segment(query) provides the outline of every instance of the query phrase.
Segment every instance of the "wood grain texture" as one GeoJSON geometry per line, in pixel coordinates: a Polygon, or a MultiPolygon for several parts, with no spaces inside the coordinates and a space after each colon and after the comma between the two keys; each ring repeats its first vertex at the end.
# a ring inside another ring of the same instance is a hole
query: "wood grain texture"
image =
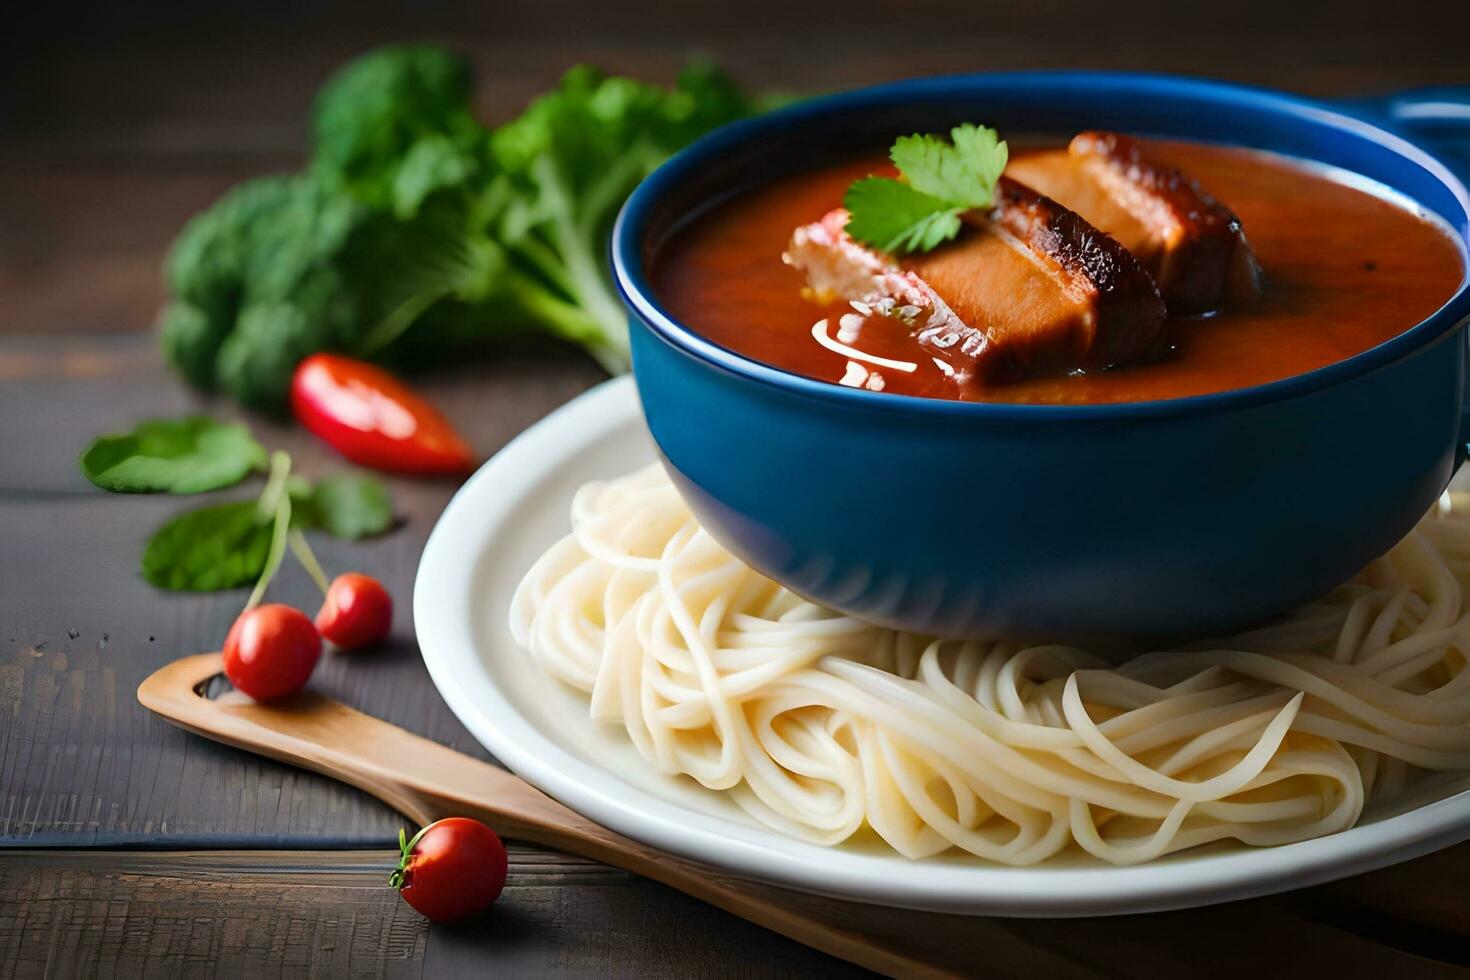
{"type": "Polygon", "coordinates": [[[0,864],[0,975],[10,978],[93,976],[120,977],[201,976],[369,976],[405,978],[495,975],[511,977],[596,975],[613,977],[729,975],[733,963],[743,977],[856,977],[863,973],[649,882],[593,864],[540,851],[514,853],[505,891],[491,916],[455,927],[431,926],[385,885],[394,858],[390,852],[248,852],[162,853],[29,851],[8,853],[0,864]]]}
{"type": "MultiPolygon", "coordinates": [[[[459,927],[430,926],[383,886],[392,851],[263,851],[229,852],[10,851],[0,858],[0,976],[361,975],[444,977],[466,975],[731,976],[857,976],[860,972],[648,881],[577,859],[521,847],[513,851],[506,892],[489,919],[459,927]]],[[[1269,967],[1274,975],[1456,977],[1470,967],[1470,929],[1454,891],[1440,891],[1437,905],[1458,907],[1459,927],[1434,931],[1412,920],[1431,899],[1417,884],[1426,881],[1460,888],[1470,870],[1470,847],[1296,895],[1177,913],[1092,920],[931,919],[926,928],[975,974],[1064,978],[1183,976],[1240,978],[1269,967]],[[1374,894],[1408,885],[1416,898],[1397,910],[1374,894]]],[[[889,917],[887,928],[916,927],[889,917]]]]}

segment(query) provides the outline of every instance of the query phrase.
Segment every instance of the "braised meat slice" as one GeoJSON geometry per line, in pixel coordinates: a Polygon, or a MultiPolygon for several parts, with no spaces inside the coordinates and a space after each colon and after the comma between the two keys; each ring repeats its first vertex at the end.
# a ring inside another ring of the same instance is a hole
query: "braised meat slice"
{"type": "Polygon", "coordinates": [[[797,229],[785,254],[785,261],[806,273],[809,288],[822,300],[845,299],[881,315],[902,320],[928,354],[942,360],[959,383],[995,383],[1029,376],[1108,367],[1145,358],[1160,347],[1165,317],[1164,305],[1150,276],[1126,249],[1076,214],[1013,180],[1002,177],[993,210],[967,213],[961,236],[929,253],[892,258],[858,243],[844,231],[848,213],[838,209],[816,223],[797,229]]]}
{"type": "Polygon", "coordinates": [[[1215,311],[1227,304],[1247,303],[1261,294],[1261,271],[1236,215],[1186,174],[1150,159],[1135,140],[1115,133],[1090,131],[1075,136],[1067,150],[1029,154],[1012,161],[1008,174],[1067,206],[1118,240],[1145,265],[1154,277],[1172,315],[1186,315],[1215,311]]]}
{"type": "Polygon", "coordinates": [[[869,316],[898,321],[916,331],[921,343],[931,352],[940,354],[947,364],[969,377],[971,365],[988,357],[989,341],[983,328],[968,325],[937,292],[914,272],[900,268],[893,259],[854,240],[845,230],[850,213],[842,207],[828,212],[820,221],[796,228],[782,257],[784,262],[804,273],[812,299],[824,304],[839,300],[852,303],[869,316]]]}

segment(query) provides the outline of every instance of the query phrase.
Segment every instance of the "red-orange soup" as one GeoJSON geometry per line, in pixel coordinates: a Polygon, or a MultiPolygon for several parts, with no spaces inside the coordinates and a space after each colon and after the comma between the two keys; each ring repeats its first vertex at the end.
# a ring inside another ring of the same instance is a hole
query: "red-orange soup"
{"type": "MultiPolygon", "coordinates": [[[[1464,259],[1447,229],[1393,201],[1279,157],[1227,147],[1178,142],[1147,141],[1150,156],[1187,172],[1237,214],[1265,273],[1265,295],[1247,306],[1208,317],[1172,319],[1168,324],[1169,350],[1161,360],[1100,371],[985,385],[958,386],[918,348],[899,320],[862,331],[861,349],[877,357],[918,363],[914,372],[883,371],[886,392],[940,398],[1043,404],[1131,402],[1175,398],[1252,386],[1311,371],[1360,353],[1412,327],[1443,305],[1464,278],[1464,259]]],[[[804,277],[780,259],[794,229],[837,207],[851,181],[871,173],[892,174],[884,158],[876,157],[788,177],[738,197],[697,218],[662,247],[651,265],[655,292],[668,311],[697,333],[745,356],[805,376],[837,383],[847,367],[847,358],[820,345],[811,335],[814,322],[846,313],[846,303],[818,304],[803,296],[804,277]]]]}

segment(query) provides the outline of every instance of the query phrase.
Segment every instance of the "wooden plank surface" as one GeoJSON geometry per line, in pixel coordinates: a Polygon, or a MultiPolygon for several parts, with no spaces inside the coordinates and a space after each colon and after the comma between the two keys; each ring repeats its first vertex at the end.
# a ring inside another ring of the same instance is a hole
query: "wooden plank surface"
{"type": "MultiPolygon", "coordinates": [[[[0,893],[13,900],[0,906],[0,976],[17,977],[68,975],[150,976],[213,972],[220,975],[355,974],[438,978],[497,970],[505,975],[692,976],[858,976],[860,972],[642,879],[558,854],[523,848],[514,851],[506,890],[492,917],[455,927],[430,926],[383,885],[393,857],[389,851],[211,851],[207,852],[15,851],[0,861],[0,893]]],[[[1201,910],[1094,920],[934,919],[934,942],[948,945],[959,970],[1001,977],[1197,976],[1238,978],[1267,963],[1281,975],[1454,977],[1470,966],[1470,929],[1463,903],[1437,902],[1436,924],[1417,918],[1428,901],[1423,884],[1455,890],[1470,872],[1470,847],[1446,855],[1292,895],[1201,910]]]]}
{"type": "Polygon", "coordinates": [[[0,860],[0,914],[0,976],[16,979],[61,976],[378,976],[392,978],[437,978],[494,974],[508,977],[539,976],[676,977],[737,972],[746,977],[856,977],[862,972],[634,876],[546,852],[524,851],[514,855],[504,892],[491,917],[452,927],[431,926],[385,885],[392,862],[388,852],[317,852],[279,851],[167,853],[41,851],[16,853],[0,860]]]}
{"type": "MultiPolygon", "coordinates": [[[[96,433],[147,416],[232,408],[198,399],[164,371],[147,330],[162,297],[158,264],[181,222],[239,179],[300,164],[309,96],[335,64],[370,45],[418,36],[452,41],[478,66],[478,103],[486,118],[506,117],[578,60],[667,81],[690,52],[709,53],[751,84],[816,91],[932,72],[1070,66],[1146,69],[1219,76],[1329,96],[1469,80],[1470,5],[1254,0],[1226,5],[944,2],[754,0],[736,5],[546,0],[533,5],[328,3],[200,4],[166,0],[147,5],[25,5],[0,33],[0,847],[0,967],[0,976],[354,973],[442,977],[496,970],[511,975],[850,975],[848,968],[649,883],[567,858],[516,846],[508,895],[492,921],[462,930],[430,928],[379,884],[400,819],[378,803],[337,784],[187,736],[142,712],[131,692],[163,660],[218,644],[243,596],[175,596],[152,591],[135,573],[142,541],[157,522],[198,501],[105,496],[79,478],[74,455],[96,433]]],[[[1300,894],[1193,913],[1086,922],[970,921],[942,939],[975,950],[975,970],[993,975],[1238,975],[1265,961],[1307,975],[1329,966],[1426,976],[1467,965],[1469,845],[1409,865],[1300,894]]],[[[393,643],[379,653],[326,659],[313,682],[331,695],[465,752],[486,755],[444,708],[419,661],[407,605],[419,552],[452,484],[392,480],[403,528],[372,544],[321,543],[326,564],[381,575],[400,602],[393,643]]],[[[602,377],[584,357],[547,342],[432,375],[423,382],[487,456],[528,424],[602,377]]],[[[300,432],[251,420],[268,445],[288,447],[306,472],[326,473],[339,465],[300,432]]],[[[311,606],[312,585],[293,569],[273,595],[311,606]]]]}

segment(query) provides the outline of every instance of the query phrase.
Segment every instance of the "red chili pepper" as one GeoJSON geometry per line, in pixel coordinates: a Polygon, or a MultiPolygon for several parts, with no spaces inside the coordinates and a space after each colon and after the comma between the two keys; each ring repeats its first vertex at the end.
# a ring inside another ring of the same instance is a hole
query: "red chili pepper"
{"type": "Polygon", "coordinates": [[[378,469],[421,474],[466,473],[476,461],[468,444],[451,425],[429,402],[376,365],[339,355],[315,354],[300,362],[295,372],[290,392],[293,414],[305,427],[353,462],[378,469]]]}

